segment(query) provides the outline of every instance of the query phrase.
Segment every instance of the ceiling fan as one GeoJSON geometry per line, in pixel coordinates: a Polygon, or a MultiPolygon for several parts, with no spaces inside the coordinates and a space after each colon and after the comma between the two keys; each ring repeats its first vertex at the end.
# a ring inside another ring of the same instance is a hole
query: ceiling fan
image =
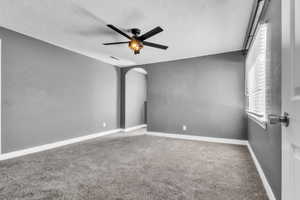
{"type": "Polygon", "coordinates": [[[155,43],[144,41],[147,39],[163,31],[164,30],[160,27],[159,26],[141,35],[140,36],[141,30],[136,28],[130,29],[130,31],[132,34],[132,36],[130,36],[122,31],[118,28],[115,26],[111,24],[107,24],[108,27],[117,32],[125,37],[131,41],[121,42],[103,43],[103,45],[108,45],[125,44],[127,43],[130,49],[134,50],[134,54],[139,54],[141,49],[144,47],[142,46],[147,46],[166,50],[169,47],[167,46],[155,43]]]}

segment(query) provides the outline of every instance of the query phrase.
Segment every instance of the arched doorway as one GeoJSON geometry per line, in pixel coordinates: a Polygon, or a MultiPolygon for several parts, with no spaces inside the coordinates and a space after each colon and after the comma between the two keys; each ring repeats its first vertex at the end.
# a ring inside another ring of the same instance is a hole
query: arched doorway
{"type": "Polygon", "coordinates": [[[136,67],[138,68],[133,68],[127,71],[125,75],[125,129],[132,129],[141,127],[145,127],[147,123],[147,71],[143,68],[142,68],[136,67]]]}

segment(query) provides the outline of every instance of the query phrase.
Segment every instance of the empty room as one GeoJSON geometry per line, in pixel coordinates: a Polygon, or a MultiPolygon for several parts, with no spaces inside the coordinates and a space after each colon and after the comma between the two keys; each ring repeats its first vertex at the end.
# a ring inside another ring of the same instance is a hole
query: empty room
{"type": "Polygon", "coordinates": [[[300,0],[127,0],[0,0],[0,9],[0,200],[300,200],[300,0]]]}

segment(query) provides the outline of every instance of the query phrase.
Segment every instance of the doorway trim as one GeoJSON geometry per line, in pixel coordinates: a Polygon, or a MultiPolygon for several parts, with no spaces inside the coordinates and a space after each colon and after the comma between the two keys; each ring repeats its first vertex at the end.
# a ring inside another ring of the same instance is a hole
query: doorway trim
{"type": "Polygon", "coordinates": [[[1,74],[2,70],[2,41],[0,37],[0,156],[2,153],[2,125],[1,121],[2,123],[2,117],[1,119],[2,113],[2,89],[1,91],[2,87],[2,72],[1,74]]]}
{"type": "MultiPolygon", "coordinates": [[[[283,70],[286,70],[293,65],[294,55],[295,46],[293,44],[295,41],[295,30],[293,26],[295,23],[295,0],[281,0],[281,31],[282,37],[281,46],[282,56],[281,54],[282,59],[281,66],[281,84],[283,87],[283,80],[286,72],[283,70]]],[[[293,183],[290,183],[289,176],[291,176],[292,168],[290,164],[291,156],[292,152],[294,151],[289,144],[288,139],[288,133],[286,127],[282,126],[281,130],[282,146],[281,145],[282,152],[281,159],[282,163],[281,180],[281,194],[282,200],[289,200],[293,198],[290,190],[293,183]]],[[[282,111],[289,111],[288,106],[284,101],[284,95],[292,97],[290,95],[291,91],[286,91],[282,86],[281,90],[282,96],[282,103],[281,105],[282,111]]],[[[292,86],[292,81],[290,83],[292,86]]]]}

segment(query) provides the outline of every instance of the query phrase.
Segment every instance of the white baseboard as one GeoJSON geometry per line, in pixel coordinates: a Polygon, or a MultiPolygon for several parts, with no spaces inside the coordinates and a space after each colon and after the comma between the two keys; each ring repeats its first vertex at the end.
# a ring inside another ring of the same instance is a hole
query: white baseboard
{"type": "Polygon", "coordinates": [[[93,134],[82,136],[65,140],[47,144],[34,147],[16,151],[11,152],[2,154],[0,156],[0,161],[18,157],[26,155],[43,151],[71,144],[80,142],[96,138],[104,136],[122,131],[122,129],[113,129],[115,130],[111,130],[93,134]]]}
{"type": "Polygon", "coordinates": [[[128,132],[143,128],[147,127],[147,124],[141,124],[143,125],[138,125],[136,126],[123,129],[124,132],[128,132]]]}
{"type": "Polygon", "coordinates": [[[128,132],[147,127],[146,123],[138,126],[131,127],[124,129],[116,129],[98,133],[82,136],[65,140],[47,144],[33,147],[25,149],[2,154],[0,154],[0,161],[18,157],[26,155],[43,151],[63,146],[70,144],[81,142],[87,140],[96,138],[100,137],[119,132],[123,131],[128,132]]]}
{"type": "Polygon", "coordinates": [[[208,137],[189,135],[176,134],[157,132],[147,132],[146,134],[148,135],[164,137],[179,139],[190,140],[201,141],[218,143],[222,143],[240,145],[246,145],[248,144],[247,140],[230,139],[222,138],[208,137]]]}
{"type": "Polygon", "coordinates": [[[259,162],[256,156],[255,155],[253,150],[249,142],[247,144],[248,149],[255,164],[257,170],[259,174],[262,181],[264,187],[266,191],[267,195],[269,199],[270,200],[276,200],[275,196],[269,183],[267,179],[259,162]]]}

